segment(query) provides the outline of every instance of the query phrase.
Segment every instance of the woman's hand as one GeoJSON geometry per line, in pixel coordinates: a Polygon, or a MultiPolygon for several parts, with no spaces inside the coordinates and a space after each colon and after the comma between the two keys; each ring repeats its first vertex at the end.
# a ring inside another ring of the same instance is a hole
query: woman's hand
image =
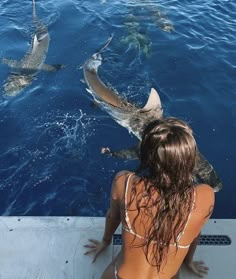
{"type": "Polygon", "coordinates": [[[194,261],[190,262],[185,262],[185,264],[190,271],[195,274],[199,276],[199,277],[203,277],[207,274],[209,269],[205,264],[203,261],[194,261]]]}
{"type": "Polygon", "coordinates": [[[92,239],[88,239],[88,241],[91,242],[83,247],[88,248],[84,255],[88,255],[89,254],[94,253],[94,257],[92,263],[96,261],[96,259],[100,254],[101,253],[109,246],[111,242],[106,241],[102,240],[103,241],[99,241],[92,239]]]}
{"type": "Polygon", "coordinates": [[[107,154],[112,156],[112,153],[109,147],[102,147],[101,150],[101,154],[107,154]]]}

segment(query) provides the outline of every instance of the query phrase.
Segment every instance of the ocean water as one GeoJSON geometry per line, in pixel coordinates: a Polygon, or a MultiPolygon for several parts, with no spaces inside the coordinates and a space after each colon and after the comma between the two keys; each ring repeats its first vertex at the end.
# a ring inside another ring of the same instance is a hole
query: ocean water
{"type": "MultiPolygon", "coordinates": [[[[91,95],[87,93],[82,70],[78,68],[113,35],[113,40],[103,54],[104,63],[99,70],[101,78],[131,102],[143,106],[147,100],[150,89],[153,85],[160,93],[165,115],[179,117],[189,122],[194,131],[200,150],[212,164],[221,178],[224,186],[223,190],[216,194],[216,206],[213,214],[214,218],[236,218],[235,188],[236,172],[234,168],[236,160],[236,54],[235,50],[236,42],[236,2],[229,0],[162,1],[126,0],[121,1],[99,0],[50,0],[46,1],[36,0],[36,9],[39,19],[47,26],[51,38],[46,60],[46,64],[64,64],[64,68],[55,72],[40,71],[31,84],[15,96],[5,96],[4,85],[11,70],[7,65],[0,63],[0,215],[51,215],[104,216],[108,205],[111,182],[116,172],[123,169],[135,169],[139,162],[107,157],[100,153],[100,147],[107,146],[116,150],[137,144],[137,139],[95,104],[91,95]]],[[[32,19],[32,4],[30,0],[13,1],[4,0],[0,1],[0,58],[20,60],[29,49],[35,29],[32,19]]]]}

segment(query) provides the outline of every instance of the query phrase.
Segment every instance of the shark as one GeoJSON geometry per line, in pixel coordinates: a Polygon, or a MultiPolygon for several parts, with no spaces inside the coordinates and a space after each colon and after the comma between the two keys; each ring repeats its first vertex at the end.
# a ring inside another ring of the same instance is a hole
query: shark
{"type": "Polygon", "coordinates": [[[135,10],[132,4],[132,13],[134,10],[135,14],[135,17],[139,19],[139,21],[146,22],[147,22],[148,19],[149,24],[155,26],[161,30],[165,32],[171,33],[175,30],[174,25],[170,19],[168,17],[166,13],[161,6],[153,1],[147,0],[135,0],[136,6],[135,10]]]}
{"type": "Polygon", "coordinates": [[[150,17],[153,23],[157,26],[163,31],[171,33],[172,32],[175,30],[174,27],[173,23],[170,21],[166,14],[161,11],[161,10],[154,6],[147,3],[146,8],[149,12],[150,13],[150,17]]]}
{"type": "Polygon", "coordinates": [[[110,43],[112,39],[112,35],[105,45],[99,51],[94,54],[86,61],[82,67],[83,68],[84,78],[87,85],[88,86],[87,91],[92,94],[95,99],[98,103],[102,103],[101,107],[105,109],[120,125],[128,129],[132,133],[140,140],[142,132],[147,123],[152,121],[152,120],[161,118],[163,114],[161,103],[159,95],[156,90],[152,88],[146,105],[142,109],[124,99],[120,97],[116,91],[106,86],[100,78],[98,74],[98,69],[102,62],[102,58],[101,54],[102,50],[106,48],[110,43]]]}
{"type": "Polygon", "coordinates": [[[55,71],[64,67],[60,64],[50,65],[44,63],[46,59],[50,41],[50,37],[48,31],[47,26],[37,17],[35,0],[32,0],[32,13],[33,21],[35,25],[35,34],[34,34],[30,49],[24,56],[21,60],[15,60],[4,58],[2,59],[2,63],[6,64],[12,69],[4,85],[4,94],[7,96],[15,96],[21,92],[25,88],[31,84],[40,70],[51,71],[55,71]]]}
{"type": "MultiPolygon", "coordinates": [[[[147,124],[153,121],[164,117],[160,96],[155,88],[151,88],[147,102],[142,108],[129,102],[113,89],[105,85],[105,84],[98,75],[98,70],[102,63],[102,56],[101,54],[104,49],[108,47],[112,39],[112,35],[103,47],[95,53],[84,63],[82,67],[85,81],[88,87],[86,90],[91,93],[95,100],[100,106],[104,110],[119,124],[125,128],[136,137],[141,142],[142,133],[147,124]]],[[[222,183],[218,175],[211,164],[207,160],[198,149],[194,173],[194,179],[195,183],[205,183],[211,185],[215,192],[219,191],[222,187],[222,183]]],[[[110,148],[102,148],[102,152],[107,154],[125,159],[138,158],[138,144],[134,147],[116,151],[111,151],[110,148]]]]}
{"type": "Polygon", "coordinates": [[[127,34],[121,37],[120,42],[129,46],[127,51],[132,48],[136,49],[140,52],[138,53],[143,53],[148,59],[151,55],[151,49],[152,43],[146,32],[144,32],[141,28],[139,21],[138,23],[138,18],[131,14],[126,18],[124,24],[127,34]]]}

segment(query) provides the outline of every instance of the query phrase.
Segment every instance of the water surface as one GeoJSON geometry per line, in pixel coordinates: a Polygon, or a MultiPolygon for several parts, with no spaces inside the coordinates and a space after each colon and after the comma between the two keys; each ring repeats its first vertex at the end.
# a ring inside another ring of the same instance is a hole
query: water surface
{"type": "MultiPolygon", "coordinates": [[[[106,42],[110,35],[114,34],[113,41],[103,53],[105,61],[100,70],[101,78],[129,100],[141,106],[146,103],[151,86],[157,89],[162,100],[165,115],[180,117],[190,123],[194,130],[200,150],[214,166],[223,181],[224,189],[216,195],[215,218],[236,218],[236,205],[234,201],[236,174],[234,167],[236,159],[235,137],[236,133],[236,93],[235,74],[236,70],[235,35],[236,2],[223,0],[216,1],[115,1],[50,0],[36,1],[38,17],[48,26],[51,39],[46,62],[50,64],[66,64],[65,68],[54,73],[40,72],[34,82],[15,97],[9,98],[4,95],[3,85],[6,80],[10,70],[7,65],[0,64],[1,81],[0,108],[0,215],[59,215],[104,216],[109,202],[109,195],[112,179],[117,171],[123,169],[135,169],[137,162],[110,158],[100,154],[100,148],[105,145],[115,149],[128,147],[136,143],[137,139],[116,123],[103,111],[95,105],[91,96],[86,91],[82,72],[78,67],[106,42]],[[164,26],[169,23],[173,28],[167,32],[164,26]]],[[[5,0],[0,2],[0,19],[1,25],[0,36],[1,48],[0,57],[21,59],[30,46],[33,31],[31,1],[15,1],[5,0]]]]}

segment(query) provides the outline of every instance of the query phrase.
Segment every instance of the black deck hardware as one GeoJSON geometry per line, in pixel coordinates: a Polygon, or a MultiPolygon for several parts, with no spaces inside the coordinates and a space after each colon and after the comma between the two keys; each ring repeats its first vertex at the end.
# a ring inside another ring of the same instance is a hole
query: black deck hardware
{"type": "MultiPolygon", "coordinates": [[[[202,236],[201,234],[198,245],[219,246],[224,246],[231,245],[231,240],[229,236],[225,235],[207,235],[203,234],[202,236]]],[[[114,234],[113,239],[113,245],[121,245],[122,243],[122,238],[121,234],[114,234]]]]}

